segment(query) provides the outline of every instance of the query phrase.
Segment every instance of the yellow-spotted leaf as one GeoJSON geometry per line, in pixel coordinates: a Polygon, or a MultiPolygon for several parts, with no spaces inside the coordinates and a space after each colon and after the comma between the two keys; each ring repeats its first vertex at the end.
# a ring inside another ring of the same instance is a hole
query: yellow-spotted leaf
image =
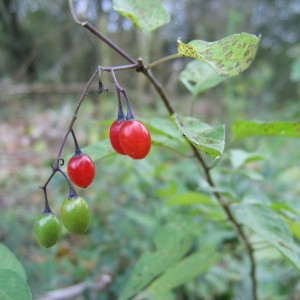
{"type": "Polygon", "coordinates": [[[162,5],[161,1],[157,0],[138,0],[140,1],[132,0],[113,0],[113,8],[117,11],[122,15],[127,18],[131,21],[141,30],[145,32],[149,32],[154,30],[159,27],[169,22],[170,20],[170,16],[167,10],[162,5]]]}
{"type": "Polygon", "coordinates": [[[189,42],[188,44],[182,43],[180,39],[177,40],[178,46],[178,53],[182,55],[204,61],[210,65],[220,76],[231,77],[238,75],[249,67],[254,59],[255,58],[260,41],[260,37],[246,33],[242,33],[240,34],[234,34],[214,42],[208,42],[201,40],[194,40],[189,42]]]}

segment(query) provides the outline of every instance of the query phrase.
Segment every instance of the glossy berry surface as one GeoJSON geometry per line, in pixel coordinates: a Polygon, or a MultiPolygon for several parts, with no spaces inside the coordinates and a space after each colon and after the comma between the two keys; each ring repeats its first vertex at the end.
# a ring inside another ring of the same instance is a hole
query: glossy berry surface
{"type": "Polygon", "coordinates": [[[125,122],[126,121],[119,120],[115,120],[117,121],[114,121],[110,128],[110,132],[109,135],[111,144],[114,150],[118,153],[124,155],[126,155],[120,144],[119,137],[120,131],[125,122]]]}
{"type": "Polygon", "coordinates": [[[51,212],[47,212],[46,214],[45,212],[37,216],[37,217],[34,224],[34,231],[36,239],[40,245],[46,248],[52,247],[52,246],[56,244],[59,239],[61,235],[62,229],[62,225],[60,219],[51,212]]]}
{"type": "Polygon", "coordinates": [[[93,162],[91,158],[87,155],[83,153],[78,154],[80,155],[75,155],[69,160],[67,168],[68,173],[69,177],[73,183],[80,187],[85,188],[91,184],[95,176],[95,167],[93,162]]]}
{"type": "Polygon", "coordinates": [[[135,120],[129,120],[125,121],[120,130],[119,137],[120,144],[123,150],[126,154],[134,159],[141,159],[147,156],[151,148],[151,137],[150,133],[145,125],[139,121],[135,120]]]}
{"type": "Polygon", "coordinates": [[[89,206],[87,202],[81,197],[66,199],[63,203],[61,209],[61,218],[64,225],[70,232],[77,234],[82,234],[87,231],[89,227],[91,218],[91,214],[89,206]]]}

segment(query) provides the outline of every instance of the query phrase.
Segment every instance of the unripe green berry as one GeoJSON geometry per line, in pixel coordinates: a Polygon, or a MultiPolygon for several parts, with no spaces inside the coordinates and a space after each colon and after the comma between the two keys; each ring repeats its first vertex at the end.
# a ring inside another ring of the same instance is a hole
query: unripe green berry
{"type": "Polygon", "coordinates": [[[61,209],[61,215],[62,221],[65,227],[71,232],[77,234],[81,234],[87,231],[89,227],[91,218],[91,214],[89,206],[87,202],[81,197],[75,197],[77,198],[66,199],[63,203],[61,209]]]}
{"type": "Polygon", "coordinates": [[[51,212],[45,212],[37,216],[37,217],[34,224],[34,230],[35,236],[39,244],[44,247],[47,248],[51,247],[56,244],[59,239],[61,235],[62,229],[62,225],[60,219],[51,212]]]}

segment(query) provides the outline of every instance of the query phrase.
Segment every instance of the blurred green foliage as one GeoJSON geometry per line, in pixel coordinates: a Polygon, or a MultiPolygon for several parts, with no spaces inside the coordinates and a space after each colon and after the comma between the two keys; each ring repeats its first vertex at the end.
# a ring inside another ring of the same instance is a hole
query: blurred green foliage
{"type": "MultiPolygon", "coordinates": [[[[194,224],[194,241],[190,251],[206,253],[212,249],[223,258],[213,261],[214,266],[175,290],[177,299],[246,299],[250,288],[248,277],[248,262],[245,258],[244,251],[231,227],[225,222],[223,212],[211,197],[211,191],[185,144],[169,131],[169,136],[161,134],[155,124],[155,118],[169,118],[157,96],[139,74],[117,73],[118,79],[129,94],[137,117],[146,121],[154,134],[155,143],[150,155],[140,162],[110,153],[96,162],[97,172],[95,182],[87,189],[80,189],[79,193],[87,199],[93,211],[92,225],[88,233],[82,236],[71,235],[65,231],[60,244],[50,249],[41,249],[33,238],[33,225],[36,215],[43,210],[42,192],[38,189],[49,175],[51,160],[55,157],[61,136],[69,122],[81,90],[69,92],[67,83],[85,82],[97,65],[115,65],[125,63],[104,45],[72,22],[66,1],[6,1],[0,3],[0,34],[1,38],[0,59],[1,115],[0,226],[0,239],[22,262],[27,274],[27,280],[35,298],[47,291],[61,288],[83,281],[95,281],[100,275],[109,274],[113,282],[97,295],[86,299],[116,299],[123,289],[138,259],[146,252],[155,253],[154,237],[164,226],[172,226],[181,220],[194,224]],[[18,93],[19,83],[65,84],[65,91],[18,93]]],[[[173,1],[164,1],[165,6],[171,11],[172,21],[153,35],[144,36],[134,30],[131,23],[113,11],[110,1],[91,1],[87,10],[82,9],[83,15],[94,23],[135,57],[141,56],[149,61],[175,52],[178,35],[185,42],[193,39],[216,40],[233,33],[245,31],[262,35],[262,45],[251,68],[242,75],[224,82],[219,86],[192,97],[177,79],[183,63],[168,63],[153,70],[171,96],[176,111],[182,115],[191,115],[211,125],[227,124],[226,138],[229,143],[222,159],[215,167],[213,176],[224,195],[233,203],[267,205],[285,221],[298,246],[300,237],[299,170],[299,139],[284,137],[253,137],[234,141],[230,125],[238,119],[254,119],[266,122],[299,121],[299,72],[300,42],[298,26],[300,17],[298,1],[251,1],[181,1],[172,6],[173,1]]],[[[299,295],[299,273],[278,252],[262,239],[249,231],[256,250],[260,299],[297,299],[299,295]]],[[[95,154],[95,144],[107,140],[109,127],[116,116],[116,99],[110,79],[107,75],[104,80],[110,92],[96,96],[96,83],[82,107],[75,128],[81,145],[95,154]]],[[[68,192],[63,177],[57,174],[49,186],[49,197],[52,209],[57,213],[68,192]]],[[[66,159],[73,153],[73,146],[69,142],[63,152],[66,159]]]]}

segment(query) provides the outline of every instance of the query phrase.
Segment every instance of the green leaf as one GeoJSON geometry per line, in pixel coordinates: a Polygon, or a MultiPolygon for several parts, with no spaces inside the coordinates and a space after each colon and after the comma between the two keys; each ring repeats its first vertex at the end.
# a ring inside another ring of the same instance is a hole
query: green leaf
{"type": "Polygon", "coordinates": [[[249,136],[255,136],[259,135],[270,136],[281,136],[286,137],[284,136],[295,137],[300,137],[300,122],[271,122],[267,123],[255,121],[250,121],[238,120],[233,123],[232,128],[236,138],[241,138],[249,136]]]}
{"type": "Polygon", "coordinates": [[[168,292],[163,294],[157,295],[155,295],[155,298],[151,297],[149,298],[148,295],[146,299],[143,295],[137,295],[139,296],[132,300],[151,300],[149,299],[153,300],[177,300],[177,298],[175,294],[171,292],[168,292]]]}
{"type": "MultiPolygon", "coordinates": [[[[32,298],[31,292],[28,285],[22,276],[18,273],[12,270],[6,269],[2,269],[1,267],[0,272],[0,299],[3,300],[31,300],[32,298]]],[[[0,263],[3,263],[2,259],[0,263]]]]}
{"type": "Polygon", "coordinates": [[[208,219],[222,219],[226,219],[226,216],[224,212],[220,207],[217,202],[216,202],[211,198],[203,194],[194,192],[185,192],[187,193],[177,194],[169,199],[168,204],[171,205],[196,205],[197,210],[197,214],[203,216],[203,218],[208,219]]]}
{"type": "Polygon", "coordinates": [[[187,117],[179,119],[178,114],[173,114],[170,119],[174,125],[186,139],[192,143],[198,149],[211,157],[215,159],[222,156],[225,144],[225,129],[224,124],[213,128],[207,124],[202,122],[195,118],[187,117]]]}
{"type": "Polygon", "coordinates": [[[181,142],[181,144],[184,140],[182,138],[178,137],[178,133],[168,118],[150,117],[152,118],[150,118],[146,120],[142,120],[147,126],[151,132],[151,134],[154,133],[156,134],[165,136],[171,139],[173,139],[181,142]]]}
{"type": "Polygon", "coordinates": [[[293,240],[292,235],[287,225],[281,217],[269,208],[265,206],[250,204],[242,203],[233,206],[233,211],[235,216],[240,223],[248,227],[252,230],[263,239],[268,242],[281,252],[284,257],[300,271],[299,250],[296,246],[293,240]]]}
{"type": "Polygon", "coordinates": [[[100,159],[103,159],[110,156],[115,154],[115,152],[112,147],[110,143],[109,139],[105,139],[98,142],[91,144],[86,147],[82,148],[82,152],[83,152],[90,156],[94,160],[92,161],[96,161],[100,159]]]}
{"type": "Polygon", "coordinates": [[[18,259],[15,256],[5,245],[1,244],[0,245],[0,263],[1,261],[0,269],[3,270],[9,270],[13,271],[17,273],[26,281],[27,277],[24,269],[22,265],[18,259]]]}
{"type": "Polygon", "coordinates": [[[293,220],[291,220],[287,218],[285,218],[285,220],[289,227],[293,235],[298,239],[300,239],[300,223],[293,220]]]}
{"type": "Polygon", "coordinates": [[[187,253],[191,247],[194,239],[193,235],[190,233],[193,228],[193,223],[184,221],[180,222],[170,223],[158,232],[154,239],[156,250],[157,251],[144,253],[137,263],[132,274],[123,291],[119,299],[120,300],[124,300],[129,299],[144,289],[155,278],[175,263],[187,253]]]}
{"type": "Polygon", "coordinates": [[[186,153],[188,150],[188,145],[185,139],[179,136],[177,131],[172,124],[169,119],[165,118],[154,117],[147,120],[143,120],[143,122],[147,127],[151,133],[152,143],[153,145],[160,146],[167,148],[171,150],[175,150],[177,152],[186,153]]]}
{"type": "Polygon", "coordinates": [[[270,208],[279,213],[282,215],[285,221],[288,225],[293,235],[298,239],[300,239],[300,221],[299,214],[295,208],[293,208],[285,203],[278,202],[272,201],[270,208]]]}
{"type": "Polygon", "coordinates": [[[202,188],[202,191],[208,193],[219,193],[223,195],[229,199],[235,200],[236,202],[237,198],[237,195],[236,197],[235,191],[228,187],[213,187],[207,186],[204,188],[202,188]]]}
{"type": "Polygon", "coordinates": [[[161,295],[167,292],[188,282],[197,276],[201,275],[207,271],[220,260],[220,256],[212,249],[209,251],[201,252],[197,252],[185,258],[170,268],[156,280],[150,286],[147,290],[142,293],[143,296],[150,297],[153,299],[157,299],[157,296],[161,295]]]}
{"type": "Polygon", "coordinates": [[[294,209],[285,203],[275,202],[277,201],[272,201],[271,205],[270,206],[274,211],[279,212],[285,211],[290,212],[295,215],[298,215],[298,212],[294,209]]]}
{"type": "Polygon", "coordinates": [[[234,150],[230,150],[230,160],[232,165],[234,169],[237,169],[248,163],[265,159],[266,158],[262,155],[255,152],[247,152],[243,150],[239,149],[232,149],[234,150]]]}
{"type": "Polygon", "coordinates": [[[195,60],[188,63],[180,74],[179,79],[184,85],[192,94],[195,97],[200,93],[217,85],[226,79],[226,77],[218,75],[209,65],[197,60],[195,60]]]}
{"type": "Polygon", "coordinates": [[[239,170],[239,173],[243,175],[251,180],[256,181],[263,181],[265,178],[261,173],[250,169],[241,169],[243,170],[239,170]]]}
{"type": "Polygon", "coordinates": [[[203,194],[198,193],[194,192],[185,192],[187,193],[177,194],[171,198],[168,202],[168,204],[175,205],[191,205],[198,204],[213,205],[217,205],[210,197],[203,194]]]}
{"type": "Polygon", "coordinates": [[[197,59],[201,61],[205,61],[207,63],[221,76],[230,77],[238,75],[249,67],[255,57],[260,41],[260,37],[245,33],[235,34],[214,42],[208,42],[200,40],[195,40],[191,41],[187,44],[182,43],[180,39],[178,39],[178,53],[182,55],[197,59]]]}
{"type": "Polygon", "coordinates": [[[141,227],[146,228],[148,227],[153,228],[157,225],[157,221],[154,217],[153,215],[145,214],[146,213],[141,213],[141,211],[135,210],[131,208],[128,209],[124,208],[122,210],[122,214],[128,219],[133,220],[139,226],[143,226],[141,227]]]}
{"type": "Polygon", "coordinates": [[[167,10],[162,5],[161,1],[157,0],[138,0],[140,1],[132,0],[113,0],[113,8],[117,11],[122,15],[132,21],[139,29],[143,31],[148,32],[152,31],[161,26],[169,22],[170,20],[170,16],[167,10]]]}

